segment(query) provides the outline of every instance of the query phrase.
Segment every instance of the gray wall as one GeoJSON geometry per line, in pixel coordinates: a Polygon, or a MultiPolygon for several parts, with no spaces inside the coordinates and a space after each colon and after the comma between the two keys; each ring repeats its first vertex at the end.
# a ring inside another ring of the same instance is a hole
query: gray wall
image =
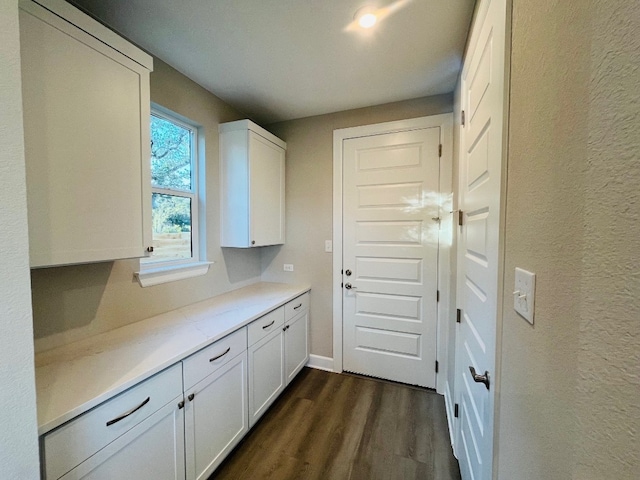
{"type": "Polygon", "coordinates": [[[154,59],[154,71],[151,75],[151,100],[201,125],[204,133],[206,153],[207,255],[209,261],[214,261],[207,275],[142,289],[133,278],[133,273],[138,270],[138,260],[127,260],[94,264],[32,270],[33,308],[36,348],[40,350],[67,343],[208,298],[259,280],[261,267],[259,250],[221,249],[219,239],[219,201],[218,124],[243,118],[242,114],[158,59],[154,59]]]}
{"type": "Polygon", "coordinates": [[[18,17],[18,2],[14,0],[1,0],[0,5],[0,222],[0,346],[0,477],[8,479],[38,479],[39,474],[31,310],[30,306],[26,192],[23,142],[18,17]]]}
{"type": "Polygon", "coordinates": [[[640,12],[636,1],[569,2],[554,0],[513,0],[511,91],[507,197],[501,382],[498,473],[500,479],[636,479],[640,468],[640,300],[640,119],[638,89],[640,82],[640,12]],[[531,326],[514,312],[511,295],[516,265],[537,273],[535,325],[531,326]]]}
{"type": "Polygon", "coordinates": [[[286,177],[286,245],[279,247],[269,247],[264,250],[262,258],[263,281],[306,282],[312,285],[310,340],[312,354],[328,357],[332,357],[332,253],[324,253],[324,241],[332,239],[333,165],[333,130],[337,129],[451,112],[453,107],[452,95],[441,95],[312,117],[269,125],[268,129],[287,142],[286,177]],[[294,273],[283,272],[283,263],[294,263],[294,273]]]}

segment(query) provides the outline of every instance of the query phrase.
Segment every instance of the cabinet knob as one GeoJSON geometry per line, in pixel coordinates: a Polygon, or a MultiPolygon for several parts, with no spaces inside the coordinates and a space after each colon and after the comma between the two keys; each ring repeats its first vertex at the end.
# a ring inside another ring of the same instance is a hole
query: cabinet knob
{"type": "Polygon", "coordinates": [[[252,240],[251,243],[253,245],[255,245],[256,242],[254,241],[256,240],[252,240]]]}
{"type": "Polygon", "coordinates": [[[152,246],[150,246],[146,248],[146,251],[149,253],[153,253],[154,249],[154,247],[152,246]]]}
{"type": "Polygon", "coordinates": [[[188,397],[187,397],[189,401],[192,401],[194,399],[195,395],[194,393],[190,393],[192,394],[188,395],[188,397]]]}
{"type": "Polygon", "coordinates": [[[184,401],[180,401],[178,404],[178,408],[181,409],[184,407],[184,401]]]}

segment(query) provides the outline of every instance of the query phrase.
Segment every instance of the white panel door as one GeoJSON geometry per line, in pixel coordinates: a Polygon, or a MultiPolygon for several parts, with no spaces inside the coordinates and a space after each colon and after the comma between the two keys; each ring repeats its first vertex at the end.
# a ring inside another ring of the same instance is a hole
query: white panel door
{"type": "Polygon", "coordinates": [[[435,388],[437,301],[437,261],[439,233],[439,160],[440,127],[433,127],[395,133],[347,139],[343,143],[343,264],[344,268],[343,311],[343,370],[406,383],[435,388]]]}
{"type": "Polygon", "coordinates": [[[488,480],[492,478],[494,399],[495,350],[500,262],[500,221],[503,132],[504,58],[506,9],[505,0],[489,0],[481,9],[472,37],[472,42],[462,75],[462,106],[467,121],[461,133],[460,162],[459,208],[463,211],[462,225],[459,230],[458,287],[458,306],[462,312],[458,336],[456,364],[456,393],[460,407],[457,450],[463,480],[488,480]],[[472,367],[478,376],[488,376],[488,384],[480,382],[480,377],[473,378],[472,367]]]}

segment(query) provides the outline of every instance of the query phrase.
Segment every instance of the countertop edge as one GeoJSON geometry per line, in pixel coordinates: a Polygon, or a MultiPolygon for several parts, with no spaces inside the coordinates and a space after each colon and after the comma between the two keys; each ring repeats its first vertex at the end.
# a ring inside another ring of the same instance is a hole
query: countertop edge
{"type": "MultiPolygon", "coordinates": [[[[231,324],[225,329],[204,341],[198,343],[136,376],[113,386],[100,394],[78,405],[71,406],[66,412],[45,420],[38,424],[38,435],[41,436],[116,396],[159,373],[171,366],[239,329],[311,290],[310,285],[300,285],[282,284],[285,296],[272,303],[254,314],[240,319],[237,323],[231,324]]],[[[229,294],[238,295],[243,290],[249,287],[244,287],[200,302],[176,309],[175,311],[184,314],[184,310],[192,308],[200,304],[215,302],[216,298],[221,298],[229,294]]],[[[251,285],[252,287],[263,285],[279,285],[265,282],[251,285]]],[[[138,323],[147,321],[156,317],[152,317],[120,328],[125,328],[138,323]]],[[[63,346],[54,350],[62,350],[67,346],[63,346]]],[[[215,312],[215,306],[211,306],[211,310],[215,312]]],[[[189,320],[184,319],[184,323],[189,324],[189,320]]],[[[37,403],[43,400],[38,396],[37,403]]],[[[245,298],[251,298],[250,294],[245,298]]]]}

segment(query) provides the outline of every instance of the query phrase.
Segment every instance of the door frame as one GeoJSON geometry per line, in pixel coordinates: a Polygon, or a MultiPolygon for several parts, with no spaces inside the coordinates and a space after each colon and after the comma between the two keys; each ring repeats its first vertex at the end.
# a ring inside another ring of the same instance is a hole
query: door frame
{"type": "Polygon", "coordinates": [[[442,150],[439,173],[440,217],[441,221],[438,257],[437,278],[440,295],[437,311],[437,319],[436,358],[439,363],[439,370],[436,376],[436,391],[443,393],[448,367],[447,363],[448,333],[446,322],[450,315],[449,309],[450,289],[450,250],[452,245],[453,225],[452,203],[453,199],[452,178],[453,158],[452,154],[453,144],[453,113],[442,114],[334,130],[333,139],[333,282],[333,371],[341,373],[343,369],[343,317],[342,304],[343,290],[342,286],[343,250],[343,142],[348,139],[385,134],[418,129],[439,127],[442,150]]]}

